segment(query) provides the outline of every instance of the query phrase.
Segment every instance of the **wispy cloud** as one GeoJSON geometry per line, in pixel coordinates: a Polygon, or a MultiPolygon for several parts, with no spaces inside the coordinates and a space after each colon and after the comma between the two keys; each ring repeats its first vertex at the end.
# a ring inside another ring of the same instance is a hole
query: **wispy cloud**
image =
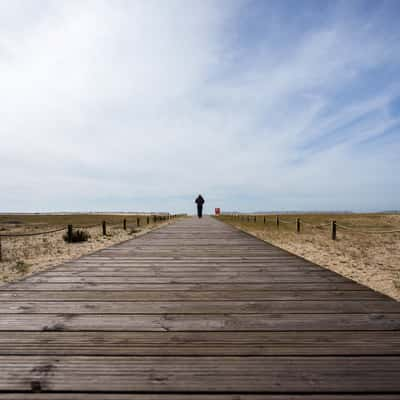
{"type": "Polygon", "coordinates": [[[131,2],[121,1],[24,2],[0,2],[0,160],[2,193],[0,207],[4,210],[93,209],[114,210],[191,210],[193,195],[203,192],[209,207],[218,206],[227,209],[357,209],[398,208],[400,198],[399,169],[400,86],[397,82],[400,63],[400,31],[396,22],[400,10],[396,2],[333,2],[305,1],[300,8],[294,1],[276,2],[250,1],[172,1],[167,4],[160,1],[131,2]]]}

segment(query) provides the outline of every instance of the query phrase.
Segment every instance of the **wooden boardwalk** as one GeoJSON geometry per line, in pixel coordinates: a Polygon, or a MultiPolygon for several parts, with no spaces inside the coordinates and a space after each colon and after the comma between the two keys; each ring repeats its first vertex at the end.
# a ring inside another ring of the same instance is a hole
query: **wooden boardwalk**
{"type": "Polygon", "coordinates": [[[207,217],[200,220],[193,218],[184,219],[134,240],[120,244],[15,283],[0,287],[0,399],[184,400],[284,400],[350,400],[400,400],[400,304],[336,274],[267,244],[216,220],[207,217]]]}

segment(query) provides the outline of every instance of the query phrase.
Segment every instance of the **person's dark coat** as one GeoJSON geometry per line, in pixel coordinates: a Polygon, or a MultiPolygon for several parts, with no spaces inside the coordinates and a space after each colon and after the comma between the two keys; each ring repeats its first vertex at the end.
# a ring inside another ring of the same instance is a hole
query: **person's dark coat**
{"type": "Polygon", "coordinates": [[[201,206],[203,205],[205,201],[203,197],[200,195],[196,198],[195,203],[198,205],[196,206],[201,206]]]}
{"type": "Polygon", "coordinates": [[[200,195],[196,198],[195,202],[197,205],[197,213],[199,218],[202,218],[203,205],[205,201],[203,197],[200,195]]]}

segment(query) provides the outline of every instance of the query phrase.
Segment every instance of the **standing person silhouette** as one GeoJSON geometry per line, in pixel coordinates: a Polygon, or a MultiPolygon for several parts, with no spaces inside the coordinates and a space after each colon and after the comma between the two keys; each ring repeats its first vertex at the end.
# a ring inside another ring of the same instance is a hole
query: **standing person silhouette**
{"type": "Polygon", "coordinates": [[[205,202],[204,198],[199,194],[195,201],[195,202],[197,205],[197,210],[198,218],[202,218],[203,205],[205,202]]]}

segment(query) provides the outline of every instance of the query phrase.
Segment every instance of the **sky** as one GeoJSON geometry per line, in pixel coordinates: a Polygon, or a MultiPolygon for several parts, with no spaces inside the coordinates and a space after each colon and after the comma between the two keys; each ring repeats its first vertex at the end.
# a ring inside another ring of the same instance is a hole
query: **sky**
{"type": "Polygon", "coordinates": [[[147,211],[194,212],[194,199],[200,192],[204,197],[208,214],[217,206],[226,211],[344,210],[365,211],[400,209],[400,1],[196,0],[96,0],[90,1],[0,0],[0,212],[88,211],[147,211]]]}

